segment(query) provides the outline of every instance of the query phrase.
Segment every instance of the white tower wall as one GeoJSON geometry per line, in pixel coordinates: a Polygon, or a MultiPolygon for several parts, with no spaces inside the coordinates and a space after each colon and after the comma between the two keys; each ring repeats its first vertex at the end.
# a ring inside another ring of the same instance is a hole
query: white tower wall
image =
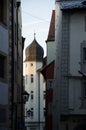
{"type": "Polygon", "coordinates": [[[40,68],[42,67],[42,62],[31,61],[27,61],[23,64],[25,64],[25,90],[30,94],[29,99],[25,106],[25,120],[27,128],[27,130],[31,130],[29,129],[33,127],[37,130],[39,129],[40,126],[40,130],[43,130],[45,118],[44,115],[44,111],[45,105],[44,94],[43,96],[45,89],[45,85],[43,77],[40,72],[40,68]],[[33,109],[33,116],[29,115],[28,117],[27,111],[30,111],[28,112],[30,113],[31,113],[31,109],[33,109]],[[33,82],[31,82],[31,73],[33,76],[33,82]],[[31,99],[32,96],[30,95],[33,95],[33,99],[31,99]],[[40,125],[39,123],[40,121],[40,125]]]}

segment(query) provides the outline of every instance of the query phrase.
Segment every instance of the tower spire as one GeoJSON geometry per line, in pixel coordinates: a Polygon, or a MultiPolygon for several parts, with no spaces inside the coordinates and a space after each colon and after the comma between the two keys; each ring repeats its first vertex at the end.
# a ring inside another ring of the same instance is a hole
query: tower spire
{"type": "Polygon", "coordinates": [[[34,31],[34,39],[36,39],[36,36],[35,38],[36,34],[34,31]]]}

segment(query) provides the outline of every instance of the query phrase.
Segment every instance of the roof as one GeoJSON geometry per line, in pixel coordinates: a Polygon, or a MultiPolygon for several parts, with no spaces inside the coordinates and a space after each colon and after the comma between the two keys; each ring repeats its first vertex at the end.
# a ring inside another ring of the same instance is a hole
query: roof
{"type": "Polygon", "coordinates": [[[55,40],[55,9],[54,11],[53,9],[52,14],[50,25],[48,36],[47,41],[51,41],[55,40]]]}
{"type": "Polygon", "coordinates": [[[51,74],[53,77],[54,69],[55,61],[54,59],[51,63],[45,66],[41,69],[41,73],[42,73],[45,79],[46,79],[47,74],[48,74],[50,78],[51,74]],[[53,70],[53,71],[52,72],[52,70],[53,70]],[[46,73],[47,72],[49,73],[46,73]]]}
{"type": "Polygon", "coordinates": [[[26,57],[25,61],[43,61],[44,50],[43,49],[38,43],[35,38],[34,39],[31,44],[27,47],[25,51],[26,57]]]}
{"type": "Polygon", "coordinates": [[[72,0],[64,1],[65,0],[60,1],[60,0],[59,1],[57,0],[56,2],[59,2],[60,7],[62,10],[75,9],[86,9],[86,1],[84,0],[74,0],[76,1],[72,0]]]}
{"type": "Polygon", "coordinates": [[[42,68],[41,72],[45,71],[47,68],[53,64],[55,64],[55,60],[52,61],[52,62],[45,66],[43,67],[45,68],[42,68]]]}

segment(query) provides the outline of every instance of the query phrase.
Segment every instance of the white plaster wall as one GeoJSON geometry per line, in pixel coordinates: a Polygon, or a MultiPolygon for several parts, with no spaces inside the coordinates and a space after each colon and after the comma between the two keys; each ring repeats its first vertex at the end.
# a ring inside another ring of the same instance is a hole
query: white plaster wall
{"type": "Polygon", "coordinates": [[[50,41],[48,42],[47,43],[47,64],[51,63],[54,59],[55,60],[56,51],[54,50],[56,50],[55,43],[54,41],[50,41]]]}
{"type": "Polygon", "coordinates": [[[0,104],[4,105],[8,104],[8,84],[0,82],[0,104]]]}
{"type": "Polygon", "coordinates": [[[0,51],[4,52],[4,53],[8,54],[8,30],[2,26],[0,24],[0,51]]]}
{"type": "Polygon", "coordinates": [[[85,40],[86,40],[85,24],[85,19],[86,13],[82,12],[84,13],[75,13],[71,15],[70,22],[70,56],[69,54],[70,58],[70,74],[73,75],[79,75],[78,70],[80,70],[80,50],[81,52],[80,48],[80,44],[85,40]]]}
{"type": "Polygon", "coordinates": [[[32,118],[30,117],[25,119],[26,122],[38,122],[39,118],[39,112],[40,112],[40,120],[43,121],[44,121],[43,114],[43,108],[44,108],[43,106],[45,105],[43,99],[43,90],[45,89],[44,86],[43,77],[44,76],[40,75],[39,69],[42,67],[42,63],[40,62],[35,63],[37,62],[29,62],[31,61],[23,63],[25,64],[25,75],[27,75],[28,79],[27,85],[25,80],[25,90],[29,93],[32,91],[34,91],[34,98],[32,101],[30,96],[28,103],[27,101],[27,104],[26,102],[25,109],[28,108],[29,111],[30,108],[34,108],[34,117],[32,118]],[[32,84],[30,81],[30,74],[33,74],[34,76],[34,81],[32,84]],[[38,92],[39,94],[39,86],[40,88],[40,96],[39,96],[38,92]],[[40,108],[41,110],[39,111],[39,104],[40,104],[40,108]],[[31,63],[33,63],[33,66],[31,66],[31,63]],[[40,99],[40,103],[39,102],[40,99]]]}

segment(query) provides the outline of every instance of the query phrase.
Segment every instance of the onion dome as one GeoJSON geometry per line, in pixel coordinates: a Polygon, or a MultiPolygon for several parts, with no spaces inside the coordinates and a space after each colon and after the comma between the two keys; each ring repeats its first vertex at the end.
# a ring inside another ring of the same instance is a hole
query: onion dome
{"type": "Polygon", "coordinates": [[[38,61],[42,62],[43,60],[44,50],[43,49],[38,43],[35,38],[34,36],[34,39],[31,44],[27,47],[25,51],[26,57],[25,61],[38,61]]]}

